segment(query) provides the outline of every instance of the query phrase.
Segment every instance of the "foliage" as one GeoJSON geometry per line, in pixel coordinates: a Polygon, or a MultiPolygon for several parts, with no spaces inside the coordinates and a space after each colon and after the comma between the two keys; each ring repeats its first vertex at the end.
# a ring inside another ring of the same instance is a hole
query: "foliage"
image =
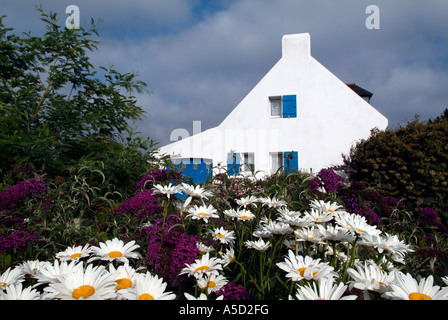
{"type": "Polygon", "coordinates": [[[352,149],[349,156],[345,160],[346,164],[350,169],[350,179],[357,181],[363,181],[372,186],[377,186],[386,194],[399,198],[404,198],[409,201],[415,203],[419,202],[423,205],[427,205],[440,211],[445,222],[447,221],[448,203],[447,204],[448,184],[448,123],[441,118],[436,121],[421,121],[417,118],[403,126],[393,129],[389,129],[383,132],[374,130],[369,138],[358,143],[352,149]]]}
{"type": "Polygon", "coordinates": [[[19,164],[39,170],[43,168],[48,175],[68,177],[67,168],[88,157],[100,161],[104,164],[108,179],[117,186],[120,182],[128,186],[131,179],[144,173],[147,169],[146,160],[153,161],[154,142],[150,139],[144,140],[135,136],[130,127],[130,121],[140,120],[145,112],[137,103],[135,95],[147,92],[147,84],[137,79],[138,73],[120,73],[112,67],[95,67],[91,64],[89,53],[98,49],[98,22],[93,21],[79,29],[68,29],[59,25],[56,13],[45,13],[42,8],[38,8],[42,20],[46,26],[46,32],[41,36],[32,35],[27,33],[20,36],[12,33],[12,29],[4,25],[4,16],[0,17],[0,146],[1,176],[19,164]]]}

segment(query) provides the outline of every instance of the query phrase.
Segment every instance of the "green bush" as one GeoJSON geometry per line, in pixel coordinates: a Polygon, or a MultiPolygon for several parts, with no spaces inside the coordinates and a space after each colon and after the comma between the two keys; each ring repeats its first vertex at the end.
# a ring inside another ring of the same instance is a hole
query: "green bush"
{"type": "Polygon", "coordinates": [[[352,180],[363,181],[373,186],[379,187],[387,195],[405,199],[419,205],[427,205],[441,212],[443,218],[447,221],[447,210],[448,206],[446,196],[448,192],[448,121],[442,116],[433,121],[420,121],[418,117],[405,125],[383,131],[373,130],[369,138],[358,143],[351,149],[349,157],[345,157],[345,162],[350,169],[350,176],[352,180]]]}

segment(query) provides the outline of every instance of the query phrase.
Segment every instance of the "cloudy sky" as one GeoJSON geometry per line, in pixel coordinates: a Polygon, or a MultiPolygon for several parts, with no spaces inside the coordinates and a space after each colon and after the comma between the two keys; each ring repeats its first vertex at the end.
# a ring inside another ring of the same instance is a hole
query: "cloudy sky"
{"type": "Polygon", "coordinates": [[[424,119],[437,117],[448,105],[448,0],[245,0],[40,0],[0,0],[0,13],[7,16],[5,23],[18,33],[26,31],[39,36],[45,31],[34,6],[42,4],[44,10],[58,13],[61,25],[65,25],[67,5],[76,5],[80,10],[81,25],[92,18],[102,20],[100,33],[101,47],[91,55],[95,66],[113,65],[121,72],[139,72],[141,80],[147,82],[152,94],[138,97],[139,103],[147,112],[147,117],[133,126],[145,137],[151,137],[163,145],[169,142],[170,132],[177,128],[184,128],[191,132],[194,120],[202,120],[202,130],[217,126],[273,66],[281,58],[281,39],[284,34],[309,32],[311,36],[311,53],[315,58],[344,82],[354,82],[373,93],[372,105],[388,118],[391,126],[413,119],[416,113],[424,119]],[[366,20],[371,15],[365,11],[370,4],[379,7],[379,29],[366,29],[366,20]]]}

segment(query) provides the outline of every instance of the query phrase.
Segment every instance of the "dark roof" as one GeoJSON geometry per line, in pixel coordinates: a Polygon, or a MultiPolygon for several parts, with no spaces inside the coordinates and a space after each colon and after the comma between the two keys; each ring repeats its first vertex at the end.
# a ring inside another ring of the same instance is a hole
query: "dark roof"
{"type": "Polygon", "coordinates": [[[354,83],[347,83],[347,87],[348,86],[360,96],[362,97],[366,97],[371,98],[373,95],[374,94],[360,87],[354,83]]]}

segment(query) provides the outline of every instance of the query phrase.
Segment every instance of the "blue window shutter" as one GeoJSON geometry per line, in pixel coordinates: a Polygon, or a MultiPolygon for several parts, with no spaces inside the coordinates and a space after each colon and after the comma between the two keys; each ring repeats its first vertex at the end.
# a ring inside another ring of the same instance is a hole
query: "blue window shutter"
{"type": "Polygon", "coordinates": [[[241,160],[240,159],[240,154],[238,153],[228,153],[227,158],[227,170],[229,175],[236,175],[239,173],[241,160]]]}
{"type": "Polygon", "coordinates": [[[297,116],[297,99],[296,95],[286,95],[284,96],[283,97],[283,118],[296,118],[297,116]]]}
{"type": "Polygon", "coordinates": [[[298,170],[298,152],[294,151],[290,152],[285,152],[284,155],[284,169],[286,174],[287,174],[299,171],[298,170]]]}

